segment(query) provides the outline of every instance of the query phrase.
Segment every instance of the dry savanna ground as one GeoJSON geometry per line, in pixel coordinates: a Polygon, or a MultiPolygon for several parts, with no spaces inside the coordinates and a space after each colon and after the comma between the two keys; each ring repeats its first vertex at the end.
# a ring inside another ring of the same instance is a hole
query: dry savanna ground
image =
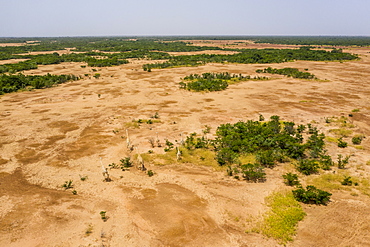
{"type": "MultiPolygon", "coordinates": [[[[94,78],[92,68],[81,67],[82,63],[68,63],[42,66],[25,74],[42,75],[47,73],[81,75],[83,79],[47,89],[19,92],[0,96],[0,246],[217,246],[279,246],[279,242],[253,230],[269,209],[264,199],[272,193],[289,189],[283,182],[281,175],[293,170],[292,164],[279,164],[276,168],[266,170],[268,180],[264,183],[251,183],[226,176],[225,170],[212,166],[212,157],[191,157],[191,162],[167,160],[162,147],[151,148],[149,138],[159,139],[163,146],[166,139],[174,143],[192,132],[202,133],[206,125],[211,127],[210,138],[220,124],[250,119],[257,120],[260,113],[267,118],[278,114],[282,120],[303,124],[311,123],[327,135],[327,149],[335,161],[337,154],[352,155],[346,170],[335,169],[308,177],[300,175],[301,180],[333,193],[328,206],[303,205],[307,217],[299,223],[296,236],[287,246],[370,246],[370,193],[369,188],[370,166],[370,138],[365,138],[359,146],[352,145],[350,138],[357,134],[370,135],[370,53],[370,48],[351,48],[344,51],[360,54],[361,60],[346,62],[297,62],[277,64],[208,64],[203,66],[165,69],[155,69],[150,73],[142,71],[141,66],[149,61],[131,60],[129,64],[106,68],[99,68],[100,78],[94,78]],[[302,80],[273,75],[269,81],[246,81],[231,85],[224,92],[196,93],[179,89],[180,79],[192,73],[227,72],[248,75],[256,75],[255,71],[268,66],[277,68],[292,67],[315,74],[321,80],[302,80]],[[147,169],[155,172],[152,177],[134,167],[129,170],[108,169],[112,182],[103,181],[101,162],[105,167],[129,156],[135,161],[138,153],[142,154],[147,169]],[[334,141],[338,133],[330,129],[342,129],[349,147],[340,150],[334,141]],[[358,187],[341,186],[339,182],[346,173],[361,183],[358,187]],[[160,117],[151,124],[137,124],[132,120],[149,119],[157,112],[160,117]],[[135,150],[129,151],[126,145],[126,128],[135,150]],[[71,179],[73,188],[67,190],[61,186],[71,179]],[[327,117],[339,120],[326,124],[327,117]],[[106,221],[102,219],[101,211],[106,211],[106,221]]],[[[247,41],[232,46],[249,45],[247,41]]]]}

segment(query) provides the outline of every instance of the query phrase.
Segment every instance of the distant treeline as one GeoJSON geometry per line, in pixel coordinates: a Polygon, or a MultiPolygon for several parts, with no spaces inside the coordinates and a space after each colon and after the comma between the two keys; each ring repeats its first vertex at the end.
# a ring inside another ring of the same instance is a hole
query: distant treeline
{"type": "Polygon", "coordinates": [[[154,49],[162,51],[179,51],[183,49],[191,51],[187,49],[219,49],[214,47],[205,47],[205,48],[190,46],[188,48],[186,43],[177,41],[186,40],[250,40],[259,43],[281,44],[298,45],[319,45],[342,46],[370,46],[370,37],[366,36],[126,36],[124,37],[52,37],[48,38],[44,37],[20,38],[0,38],[0,43],[24,43],[27,41],[39,41],[34,45],[30,45],[17,49],[24,50],[20,53],[31,51],[37,51],[56,50],[75,47],[79,50],[99,50],[100,48],[111,49],[117,49],[120,51],[128,51],[132,48],[137,49],[141,49],[144,47],[153,47],[149,49],[154,49]],[[174,44],[166,45],[164,41],[175,41],[174,44]],[[113,48],[120,46],[119,48],[113,48]]]}
{"type": "Polygon", "coordinates": [[[72,75],[54,75],[48,74],[43,76],[33,75],[29,75],[27,76],[22,74],[12,75],[0,74],[0,95],[3,94],[17,91],[29,87],[37,89],[50,87],[54,85],[63,83],[69,81],[78,80],[79,77],[72,75]]]}
{"type": "Polygon", "coordinates": [[[341,46],[370,46],[370,37],[362,36],[271,36],[269,37],[256,37],[253,39],[257,43],[283,44],[292,45],[318,45],[341,46]]]}
{"type": "Polygon", "coordinates": [[[217,50],[222,49],[217,47],[195,46],[190,45],[190,43],[179,41],[167,41],[165,42],[158,39],[153,39],[143,38],[145,39],[132,40],[124,38],[92,38],[41,38],[41,42],[34,44],[30,44],[22,46],[12,46],[0,47],[0,53],[11,54],[18,54],[39,51],[46,51],[63,50],[66,48],[74,48],[75,51],[80,51],[84,52],[89,51],[96,51],[96,50],[108,52],[147,51],[181,52],[199,51],[206,50],[217,50]]]}
{"type": "Polygon", "coordinates": [[[154,68],[165,68],[183,66],[196,66],[208,63],[239,63],[246,64],[269,63],[280,63],[298,60],[311,61],[337,61],[358,59],[357,55],[347,53],[343,53],[340,49],[333,49],[332,51],[318,50],[312,50],[308,47],[302,47],[299,49],[247,49],[239,50],[240,53],[229,55],[203,54],[199,55],[190,55],[172,56],[167,62],[142,65],[145,71],[150,71],[154,68]]]}
{"type": "Polygon", "coordinates": [[[13,55],[12,58],[25,59],[30,59],[28,60],[13,64],[8,64],[0,65],[0,73],[7,73],[5,72],[13,73],[25,70],[36,69],[37,65],[58,64],[64,62],[85,62],[91,67],[106,67],[119,65],[128,63],[128,58],[142,58],[159,60],[160,59],[166,59],[171,58],[169,54],[161,52],[149,52],[133,51],[135,52],[117,53],[105,53],[97,52],[77,53],[73,53],[60,55],[56,52],[52,54],[28,55],[13,55]]]}
{"type": "MultiPolygon", "coordinates": [[[[127,58],[133,58],[159,60],[167,60],[167,62],[143,65],[143,70],[150,71],[154,68],[164,68],[186,66],[196,66],[208,63],[241,63],[245,64],[252,63],[279,63],[298,60],[315,61],[332,61],[349,60],[358,59],[357,55],[347,53],[343,53],[341,49],[334,49],[330,52],[323,50],[313,50],[308,46],[304,46],[299,49],[223,49],[218,47],[198,46],[194,46],[187,42],[173,40],[165,41],[148,37],[135,40],[121,37],[111,37],[107,38],[99,37],[82,37],[78,38],[33,38],[38,42],[20,46],[14,46],[0,47],[0,60],[17,59],[29,59],[25,61],[15,64],[8,64],[0,65],[0,73],[15,73],[23,70],[36,69],[37,65],[56,64],[63,62],[85,62],[92,67],[99,67],[114,66],[128,63],[127,58]],[[232,55],[210,54],[192,55],[172,56],[166,52],[183,52],[202,51],[205,50],[220,50],[235,51],[238,53],[232,55]],[[29,52],[33,52],[62,50],[67,48],[73,48],[72,53],[60,55],[56,52],[52,54],[29,55],[29,52]]],[[[28,40],[19,38],[21,39],[17,41],[24,42],[28,40]]],[[[12,41],[8,39],[1,39],[2,40],[12,41]]],[[[225,39],[230,37],[224,36],[225,39]]]]}

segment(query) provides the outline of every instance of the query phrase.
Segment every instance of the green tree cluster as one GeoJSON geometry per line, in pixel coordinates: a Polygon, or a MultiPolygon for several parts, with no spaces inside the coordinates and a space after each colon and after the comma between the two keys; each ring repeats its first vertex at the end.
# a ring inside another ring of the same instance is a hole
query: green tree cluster
{"type": "Polygon", "coordinates": [[[289,77],[303,79],[316,79],[315,75],[312,74],[308,72],[302,72],[295,68],[287,68],[279,69],[268,67],[268,68],[256,70],[257,73],[265,73],[276,74],[285,75],[289,77]]]}
{"type": "Polygon", "coordinates": [[[73,80],[78,80],[79,77],[72,75],[53,75],[49,74],[42,76],[28,76],[21,74],[12,75],[0,74],[0,94],[3,94],[13,92],[29,87],[37,89],[51,87],[51,86],[73,80]]]}

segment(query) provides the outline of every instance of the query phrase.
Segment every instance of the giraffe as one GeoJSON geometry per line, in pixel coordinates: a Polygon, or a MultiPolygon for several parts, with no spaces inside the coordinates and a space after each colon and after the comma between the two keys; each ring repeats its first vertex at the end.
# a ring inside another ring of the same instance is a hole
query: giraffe
{"type": "Polygon", "coordinates": [[[136,147],[137,156],[138,168],[140,170],[145,171],[146,169],[144,165],[144,161],[142,157],[138,151],[138,148],[136,147]]]}
{"type": "Polygon", "coordinates": [[[128,129],[126,129],[126,138],[127,148],[130,148],[131,144],[128,132],[128,129]]]}
{"type": "Polygon", "coordinates": [[[180,145],[184,145],[185,143],[183,139],[183,133],[181,133],[180,136],[181,136],[180,145]]]}
{"type": "Polygon", "coordinates": [[[109,170],[105,167],[104,166],[102,162],[102,158],[100,156],[100,162],[102,170],[102,173],[105,181],[111,181],[108,171],[109,170]]]}
{"type": "Polygon", "coordinates": [[[177,146],[176,148],[177,152],[176,156],[177,154],[177,160],[180,160],[181,158],[181,152],[179,148],[177,146]]]}

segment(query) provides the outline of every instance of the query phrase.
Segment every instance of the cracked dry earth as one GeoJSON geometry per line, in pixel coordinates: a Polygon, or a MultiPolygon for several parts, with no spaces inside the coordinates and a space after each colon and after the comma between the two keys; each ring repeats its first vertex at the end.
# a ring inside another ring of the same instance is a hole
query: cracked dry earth
{"type": "MultiPolygon", "coordinates": [[[[359,109],[350,120],[355,132],[369,136],[370,132],[370,57],[370,48],[352,48],[349,52],[360,54],[361,60],[342,63],[336,62],[297,62],[267,65],[275,68],[294,67],[302,70],[306,68],[320,79],[311,81],[275,76],[270,81],[247,81],[232,85],[226,91],[210,93],[197,93],[180,90],[178,86],[180,79],[192,73],[225,72],[255,75],[255,70],[268,67],[262,64],[208,64],[200,67],[174,68],[144,72],[140,67],[148,61],[134,60],[125,65],[99,69],[100,79],[87,77],[52,88],[4,95],[0,97],[0,246],[279,246],[279,242],[250,230],[268,209],[264,199],[273,192],[286,189],[281,177],[287,170],[284,164],[267,171],[267,182],[256,184],[227,177],[224,171],[213,167],[187,163],[160,165],[160,161],[146,163],[147,168],[154,171],[155,175],[150,177],[135,168],[125,171],[118,169],[109,170],[112,182],[103,182],[100,160],[106,166],[127,156],[153,149],[154,153],[163,153],[163,148],[151,148],[148,138],[157,136],[162,142],[179,140],[179,134],[201,133],[205,125],[211,126],[211,135],[220,124],[258,118],[261,113],[267,118],[278,114],[283,120],[306,124],[315,121],[322,132],[329,133],[324,117],[347,116],[354,109],[359,109]],[[131,119],[147,119],[156,112],[160,115],[160,121],[151,125],[144,124],[135,129],[131,119]],[[131,152],[126,148],[126,128],[128,129],[131,141],[138,149],[131,152]],[[67,180],[72,180],[77,196],[60,186],[67,180]],[[100,211],[106,211],[107,221],[101,219],[100,211]],[[84,182],[79,178],[88,176],[84,182]]],[[[334,190],[331,202],[326,206],[303,206],[308,216],[298,225],[297,234],[288,246],[370,246],[370,194],[351,190],[334,190]]],[[[370,143],[368,138],[363,141],[361,150],[351,146],[342,152],[352,155],[348,172],[369,179],[370,166],[365,163],[370,160],[370,143]]],[[[46,65],[30,71],[26,74],[91,74],[91,68],[82,68],[80,63],[64,63],[57,65],[46,65]]],[[[335,157],[336,146],[328,142],[328,152],[335,157]]]]}

